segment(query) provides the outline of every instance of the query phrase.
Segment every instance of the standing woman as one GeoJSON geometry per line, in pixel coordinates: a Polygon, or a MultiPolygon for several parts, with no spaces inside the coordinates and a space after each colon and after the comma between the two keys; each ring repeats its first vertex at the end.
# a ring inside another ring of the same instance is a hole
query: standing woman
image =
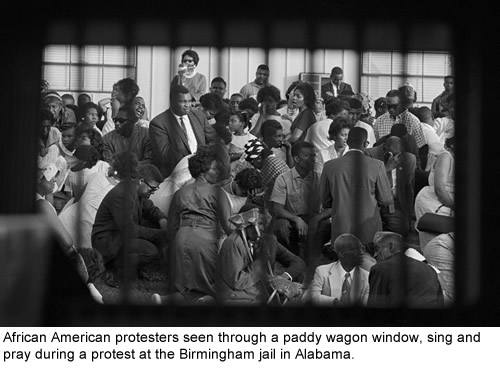
{"type": "Polygon", "coordinates": [[[199,57],[196,51],[192,50],[187,50],[182,53],[181,60],[181,64],[179,65],[178,74],[172,79],[171,85],[183,85],[188,89],[193,98],[198,102],[201,96],[207,92],[207,80],[206,76],[195,71],[199,61],[199,57]]]}
{"type": "Polygon", "coordinates": [[[215,270],[218,251],[217,240],[224,233],[228,235],[232,231],[228,221],[231,213],[229,200],[220,187],[215,185],[219,179],[219,155],[214,145],[203,145],[198,147],[196,154],[188,159],[188,167],[191,174],[195,179],[194,183],[185,185],[176,192],[172,200],[168,215],[168,234],[173,237],[170,242],[173,277],[173,288],[175,292],[180,293],[186,302],[197,302],[215,296],[215,270]]]}
{"type": "Polygon", "coordinates": [[[314,108],[316,97],[314,90],[310,84],[305,82],[297,84],[292,97],[293,106],[299,109],[299,113],[293,122],[291,129],[291,135],[288,142],[293,143],[304,140],[308,128],[316,122],[316,116],[314,112],[314,108]]]}

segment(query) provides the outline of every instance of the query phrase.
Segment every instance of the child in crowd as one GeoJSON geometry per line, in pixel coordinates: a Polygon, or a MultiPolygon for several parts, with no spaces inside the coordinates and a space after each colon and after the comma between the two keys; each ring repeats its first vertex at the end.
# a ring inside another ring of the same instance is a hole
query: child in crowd
{"type": "Polygon", "coordinates": [[[98,121],[100,120],[99,111],[98,105],[92,102],[89,102],[82,105],[80,109],[81,115],[79,121],[85,124],[89,125],[94,129],[102,136],[102,132],[97,126],[98,121]]]}
{"type": "Polygon", "coordinates": [[[233,135],[232,143],[236,146],[243,152],[244,150],[244,146],[248,141],[257,138],[248,132],[251,126],[248,120],[248,114],[245,112],[237,111],[232,113],[231,114],[229,120],[229,128],[233,135]]]}

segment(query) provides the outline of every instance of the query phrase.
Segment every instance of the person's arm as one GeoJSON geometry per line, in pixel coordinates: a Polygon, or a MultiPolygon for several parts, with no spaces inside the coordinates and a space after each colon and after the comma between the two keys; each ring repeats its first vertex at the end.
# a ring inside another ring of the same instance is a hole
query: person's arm
{"type": "Polygon", "coordinates": [[[393,205],[393,200],[390,183],[386,173],[384,163],[380,162],[379,170],[378,170],[375,188],[375,196],[378,203],[382,206],[386,206],[393,205]]]}
{"type": "Polygon", "coordinates": [[[54,210],[48,201],[44,200],[36,200],[37,208],[39,213],[43,214],[49,225],[54,235],[56,240],[63,250],[66,255],[70,254],[74,249],[73,245],[74,245],[73,239],[66,229],[54,210]]]}
{"type": "Polygon", "coordinates": [[[228,198],[226,194],[224,193],[222,188],[218,188],[217,207],[217,217],[226,235],[232,234],[233,229],[232,229],[228,220],[231,215],[232,215],[231,210],[231,206],[228,198]]]}
{"type": "Polygon", "coordinates": [[[259,138],[263,137],[261,135],[261,127],[265,117],[264,116],[262,113],[262,109],[260,106],[259,111],[254,117],[257,116],[257,122],[254,124],[249,132],[255,136],[255,137],[259,138]]]}
{"type": "Polygon", "coordinates": [[[286,162],[289,168],[293,168],[295,163],[293,157],[291,153],[291,144],[289,141],[285,140],[282,141],[282,146],[285,148],[286,152],[286,162]]]}
{"type": "Polygon", "coordinates": [[[316,122],[315,116],[312,110],[308,108],[300,112],[296,119],[294,123],[294,128],[288,141],[293,144],[300,139],[303,134],[310,126],[316,122]]]}
{"type": "Polygon", "coordinates": [[[331,170],[327,169],[330,165],[329,166],[329,162],[326,162],[323,168],[323,171],[321,175],[319,192],[321,200],[321,204],[324,209],[330,208],[331,210],[333,199],[331,195],[329,179],[327,173],[331,170]]]}
{"type": "Polygon", "coordinates": [[[250,262],[246,261],[248,258],[246,246],[240,237],[236,237],[233,241],[232,237],[226,239],[222,245],[219,257],[223,266],[221,270],[222,277],[229,287],[234,290],[244,290],[250,288],[258,282],[261,281],[266,274],[262,260],[259,257],[250,262]]]}
{"type": "Polygon", "coordinates": [[[150,124],[149,128],[149,132],[150,142],[152,150],[152,156],[155,157],[158,164],[166,162],[168,160],[171,143],[169,134],[164,124],[157,120],[153,119],[150,124]]]}
{"type": "Polygon", "coordinates": [[[112,136],[108,134],[104,137],[102,142],[103,146],[102,145],[103,149],[102,157],[103,155],[103,160],[109,163],[111,163],[113,159],[114,153],[112,148],[111,141],[112,136]]]}
{"type": "Polygon", "coordinates": [[[440,154],[436,160],[435,164],[434,179],[434,184],[435,192],[440,202],[445,206],[450,208],[454,211],[454,199],[450,195],[446,189],[446,184],[448,180],[448,176],[452,163],[453,165],[452,159],[449,154],[440,154]]]}
{"type": "Polygon", "coordinates": [[[145,131],[141,144],[143,152],[142,160],[141,160],[140,164],[152,164],[153,160],[153,153],[152,149],[151,140],[149,134],[148,128],[143,128],[145,131]]]}
{"type": "Polygon", "coordinates": [[[275,257],[278,262],[286,268],[283,272],[285,277],[290,276],[291,280],[289,281],[300,281],[303,275],[306,270],[306,266],[304,261],[298,256],[289,251],[289,250],[279,243],[277,243],[277,248],[275,257]]]}
{"type": "Polygon", "coordinates": [[[334,300],[338,299],[334,297],[325,295],[322,294],[323,286],[325,282],[325,277],[321,273],[319,267],[315,271],[314,277],[310,284],[308,288],[307,293],[310,297],[311,301],[315,304],[332,306],[334,304],[334,300]]]}

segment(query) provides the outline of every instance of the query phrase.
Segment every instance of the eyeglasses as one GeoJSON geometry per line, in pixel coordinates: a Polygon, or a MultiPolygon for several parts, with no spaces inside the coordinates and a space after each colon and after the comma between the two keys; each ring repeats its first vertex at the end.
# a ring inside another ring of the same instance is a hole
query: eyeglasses
{"type": "Polygon", "coordinates": [[[146,180],[142,179],[142,181],[146,184],[150,191],[154,193],[155,192],[159,189],[159,185],[155,187],[151,186],[146,180]]]}

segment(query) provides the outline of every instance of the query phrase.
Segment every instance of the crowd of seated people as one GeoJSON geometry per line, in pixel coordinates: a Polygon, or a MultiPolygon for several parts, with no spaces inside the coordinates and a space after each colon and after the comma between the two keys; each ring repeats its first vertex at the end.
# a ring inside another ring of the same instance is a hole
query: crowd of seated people
{"type": "Polygon", "coordinates": [[[154,303],[217,304],[240,305],[300,303],[340,306],[352,305],[437,307],[452,299],[453,237],[446,237],[447,251],[437,254],[434,238],[453,231],[440,228],[440,218],[454,216],[454,97],[448,75],[445,79],[446,94],[439,98],[441,117],[435,119],[430,108],[415,106],[416,91],[407,84],[380,97],[357,93],[343,79],[343,70],[333,67],[330,81],[316,93],[309,83],[297,80],[290,84],[282,101],[281,90],[269,83],[269,66],[258,65],[255,79],[236,91],[226,91],[227,83],[217,76],[208,87],[206,77],[195,70],[200,58],[194,50],[185,51],[170,89],[170,108],[154,116],[149,116],[137,82],[127,77],[112,86],[111,97],[95,102],[84,92],[77,97],[78,106],[73,96],[48,89],[42,97],[38,159],[38,167],[44,190],[36,193],[59,230],[61,245],[69,254],[80,253],[88,270],[87,281],[102,276],[107,287],[122,287],[139,277],[148,279],[148,265],[155,263],[162,266],[169,292],[151,295],[154,303]],[[407,282],[395,285],[394,280],[401,280],[400,272],[407,272],[407,282]],[[437,260],[434,268],[425,261],[425,255],[437,260]],[[425,217],[425,226],[418,222],[425,217]]]}

